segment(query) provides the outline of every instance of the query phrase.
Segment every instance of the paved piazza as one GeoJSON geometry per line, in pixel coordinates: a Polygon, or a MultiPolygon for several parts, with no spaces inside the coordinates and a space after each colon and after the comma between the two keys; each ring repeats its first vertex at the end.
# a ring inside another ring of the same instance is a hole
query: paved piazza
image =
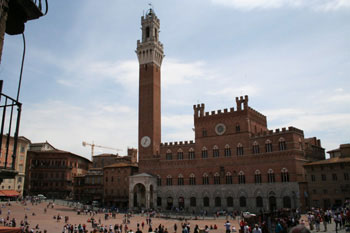
{"type": "MultiPolygon", "coordinates": [[[[43,232],[45,228],[48,233],[61,233],[64,225],[64,216],[69,216],[69,223],[74,224],[86,224],[89,233],[92,229],[91,224],[87,222],[89,215],[79,215],[71,208],[65,206],[57,205],[53,208],[47,209],[47,214],[44,213],[44,209],[47,205],[46,201],[36,205],[28,204],[24,206],[19,203],[11,202],[11,206],[2,206],[6,202],[0,202],[2,214],[1,213],[1,218],[6,218],[9,209],[10,211],[10,219],[16,218],[17,226],[21,223],[19,222],[24,219],[25,214],[27,214],[30,228],[35,228],[36,224],[39,224],[40,230],[43,232]],[[63,217],[59,222],[52,217],[58,215],[58,214],[63,217]],[[35,212],[35,216],[31,215],[35,212]]],[[[205,225],[212,225],[216,224],[218,228],[217,230],[211,230],[210,233],[215,233],[217,232],[224,233],[225,229],[224,224],[226,221],[225,217],[221,217],[217,219],[191,220],[188,221],[191,227],[191,233],[193,230],[195,225],[199,225],[200,228],[204,228],[205,225]]],[[[183,221],[172,219],[152,218],[152,225],[154,230],[160,223],[168,229],[169,233],[174,233],[174,229],[173,227],[176,222],[178,228],[177,232],[181,233],[181,224],[183,221]]],[[[118,214],[115,219],[111,218],[107,220],[104,220],[104,214],[101,213],[94,216],[96,220],[101,219],[101,224],[107,225],[122,224],[123,222],[123,214],[118,214]]],[[[135,215],[130,219],[130,223],[127,227],[135,232],[137,227],[137,223],[141,224],[143,221],[145,224],[145,228],[141,232],[148,232],[148,227],[146,224],[146,216],[142,217],[139,215],[135,215]]],[[[230,220],[231,225],[235,225],[238,230],[239,219],[234,220],[230,220]]],[[[329,232],[335,232],[334,223],[328,226],[329,232]]],[[[345,232],[345,230],[343,229],[337,232],[345,232]]],[[[321,225],[321,231],[324,229],[321,225]]],[[[303,216],[304,220],[305,216],[303,216]]]]}

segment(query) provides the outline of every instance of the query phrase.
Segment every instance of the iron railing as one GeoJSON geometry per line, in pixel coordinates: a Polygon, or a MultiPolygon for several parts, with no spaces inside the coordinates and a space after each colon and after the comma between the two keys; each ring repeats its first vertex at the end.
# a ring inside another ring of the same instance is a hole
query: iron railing
{"type": "Polygon", "coordinates": [[[18,137],[19,131],[21,112],[22,104],[13,98],[2,93],[3,80],[0,80],[0,109],[2,109],[1,127],[0,132],[1,143],[0,144],[0,151],[2,154],[3,139],[7,140],[6,141],[5,148],[5,159],[3,169],[9,169],[7,168],[10,150],[10,146],[11,136],[13,132],[13,139],[12,160],[11,169],[15,171],[15,164],[17,152],[18,137]],[[13,121],[15,121],[15,130],[12,129],[13,121]],[[4,139],[4,133],[6,136],[4,139]]]}

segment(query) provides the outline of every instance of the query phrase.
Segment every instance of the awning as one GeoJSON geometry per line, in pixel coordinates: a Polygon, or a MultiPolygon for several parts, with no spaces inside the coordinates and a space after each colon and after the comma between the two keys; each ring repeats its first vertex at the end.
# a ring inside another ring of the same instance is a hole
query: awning
{"type": "Polygon", "coordinates": [[[12,227],[6,227],[0,226],[0,232],[3,233],[20,233],[22,232],[20,228],[12,227]]]}
{"type": "Polygon", "coordinates": [[[12,190],[0,190],[0,196],[13,197],[19,196],[21,194],[17,192],[18,191],[12,190]]]}

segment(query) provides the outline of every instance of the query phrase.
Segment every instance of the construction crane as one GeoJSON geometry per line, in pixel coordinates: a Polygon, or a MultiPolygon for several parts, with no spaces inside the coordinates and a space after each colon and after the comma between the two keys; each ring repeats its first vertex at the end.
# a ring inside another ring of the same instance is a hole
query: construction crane
{"type": "Polygon", "coordinates": [[[84,147],[87,146],[91,146],[91,160],[93,159],[94,153],[94,149],[95,147],[107,149],[118,151],[122,151],[121,149],[109,147],[98,145],[94,144],[94,142],[91,143],[93,144],[88,143],[84,141],[83,140],[82,144],[84,147]]]}

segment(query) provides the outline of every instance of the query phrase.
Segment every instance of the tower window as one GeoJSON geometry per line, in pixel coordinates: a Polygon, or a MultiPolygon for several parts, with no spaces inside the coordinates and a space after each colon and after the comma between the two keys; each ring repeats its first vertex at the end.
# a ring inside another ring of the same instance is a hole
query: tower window
{"type": "Polygon", "coordinates": [[[183,160],[183,152],[180,148],[180,150],[178,150],[177,155],[178,158],[176,159],[181,160],[183,160]]]}
{"type": "Polygon", "coordinates": [[[226,145],[224,150],[224,154],[226,158],[227,157],[231,156],[231,150],[229,145],[226,145]]]}
{"type": "Polygon", "coordinates": [[[219,157],[219,150],[217,146],[214,146],[213,151],[213,157],[219,157]]]}
{"type": "Polygon", "coordinates": [[[193,148],[190,148],[189,153],[188,152],[189,159],[192,159],[190,160],[195,159],[195,153],[193,148]]]}
{"type": "Polygon", "coordinates": [[[196,181],[195,176],[194,174],[191,174],[189,180],[189,184],[192,185],[196,185],[196,181]]]}
{"type": "Polygon", "coordinates": [[[209,178],[207,174],[205,173],[203,176],[203,177],[202,181],[203,185],[208,185],[209,183],[209,178]]]}
{"type": "Polygon", "coordinates": [[[240,171],[239,175],[238,176],[238,183],[241,184],[245,184],[245,176],[243,171],[240,171]]]}
{"type": "Polygon", "coordinates": [[[232,178],[232,174],[228,172],[226,175],[226,184],[232,184],[233,182],[232,178]]]}
{"type": "Polygon", "coordinates": [[[275,183],[275,177],[274,173],[272,169],[269,169],[268,172],[268,183],[275,183]]]}
{"type": "Polygon", "coordinates": [[[172,153],[169,149],[166,153],[166,160],[172,160],[172,153]]]}
{"type": "Polygon", "coordinates": [[[237,146],[237,153],[238,157],[239,155],[243,155],[244,153],[242,144],[239,143],[237,146]]]}
{"type": "Polygon", "coordinates": [[[202,158],[208,158],[208,152],[206,147],[203,147],[202,150],[202,158]]]}
{"type": "Polygon", "coordinates": [[[150,28],[148,27],[146,27],[146,38],[149,38],[150,36],[150,28]]]}
{"type": "Polygon", "coordinates": [[[181,173],[178,177],[178,185],[184,185],[184,178],[182,174],[181,173]]]}
{"type": "Polygon", "coordinates": [[[253,154],[258,154],[259,152],[259,144],[255,141],[253,144],[253,149],[252,147],[253,154]]]}
{"type": "Polygon", "coordinates": [[[255,173],[255,184],[261,184],[262,183],[262,179],[261,174],[259,170],[256,170],[255,173]]]}
{"type": "Polygon", "coordinates": [[[284,167],[281,171],[281,181],[284,182],[289,182],[289,174],[287,169],[285,168],[284,167]]]}
{"type": "Polygon", "coordinates": [[[288,149],[286,147],[286,143],[284,138],[280,138],[279,141],[279,150],[282,151],[288,149]]]}
{"type": "Polygon", "coordinates": [[[268,139],[265,143],[265,151],[268,152],[272,152],[272,142],[269,140],[268,139]]]}
{"type": "Polygon", "coordinates": [[[240,132],[240,126],[237,122],[236,127],[236,132],[240,132]]]}
{"type": "Polygon", "coordinates": [[[157,40],[157,29],[155,28],[154,32],[155,30],[155,40],[157,40]]]}
{"type": "Polygon", "coordinates": [[[220,177],[218,173],[217,172],[214,176],[214,184],[220,184],[220,177]]]}

